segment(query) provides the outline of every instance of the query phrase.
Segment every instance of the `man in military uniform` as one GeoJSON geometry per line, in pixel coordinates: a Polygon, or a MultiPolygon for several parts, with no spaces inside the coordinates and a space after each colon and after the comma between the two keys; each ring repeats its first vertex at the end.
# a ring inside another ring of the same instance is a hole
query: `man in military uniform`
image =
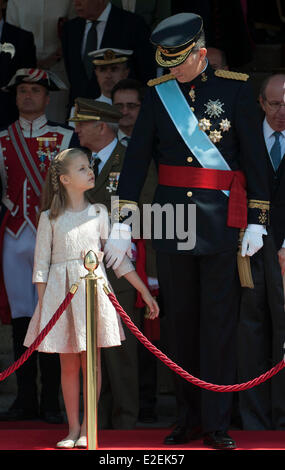
{"type": "MultiPolygon", "coordinates": [[[[236,332],[240,289],[237,270],[237,253],[240,228],[246,229],[242,243],[242,255],[253,255],[262,245],[266,228],[269,197],[265,169],[266,163],[262,137],[258,123],[258,111],[245,75],[221,70],[214,71],[207,62],[201,16],[189,13],[173,16],[161,22],[152,33],[151,40],[156,47],[156,60],[160,66],[170,68],[172,73],[151,81],[127,150],[118,188],[119,202],[117,209],[117,218],[105,247],[107,266],[116,266],[130,245],[129,208],[135,210],[155,145],[159,176],[154,202],[161,208],[167,207],[172,216],[173,235],[169,233],[167,215],[161,218],[162,235],[156,234],[155,225],[153,244],[157,252],[158,279],[169,327],[169,356],[183,368],[201,379],[217,384],[233,384],[236,378],[236,332]],[[123,235],[129,227],[129,240],[123,235]],[[196,210],[196,237],[194,236],[195,212],[196,210]]],[[[227,433],[230,423],[232,398],[230,393],[216,393],[196,387],[176,376],[178,411],[178,425],[165,440],[165,444],[181,444],[204,434],[204,444],[219,449],[235,449],[235,442],[227,433]]]]}
{"type": "MultiPolygon", "coordinates": [[[[91,203],[103,203],[111,212],[111,197],[115,196],[125,153],[125,147],[119,143],[117,138],[118,122],[122,115],[115,107],[109,104],[86,99],[78,98],[75,107],[76,111],[74,116],[71,120],[76,124],[75,130],[78,135],[81,145],[88,148],[92,153],[92,164],[96,179],[94,189],[86,193],[91,203]]],[[[102,385],[98,409],[98,421],[100,429],[131,429],[135,427],[138,414],[138,382],[136,345],[136,337],[125,327],[126,340],[119,347],[103,349],[101,354],[102,366],[102,385]]],[[[121,305],[135,323],[138,321],[138,314],[135,310],[136,290],[123,278],[117,279],[112,269],[108,269],[106,274],[121,305]]]]}
{"type": "MultiPolygon", "coordinates": [[[[72,130],[47,121],[45,112],[49,99],[49,90],[62,90],[65,86],[57,77],[39,69],[19,69],[6,87],[8,92],[15,93],[17,106],[19,111],[19,119],[7,128],[0,132],[0,171],[3,193],[2,197],[3,215],[0,234],[1,257],[0,270],[0,316],[3,323],[12,323],[13,341],[15,361],[25,352],[23,342],[30,319],[35,309],[37,301],[36,287],[32,283],[33,258],[38,214],[42,187],[50,161],[59,151],[74,145],[78,141],[72,130]]],[[[60,422],[58,395],[60,383],[60,367],[57,355],[36,353],[16,372],[18,389],[16,399],[9,410],[0,415],[1,420],[35,419],[39,414],[45,419],[52,422],[60,422]],[[39,356],[42,384],[40,406],[38,409],[37,382],[37,360],[39,356]]]]}
{"type": "MultiPolygon", "coordinates": [[[[89,52],[89,55],[94,66],[94,73],[96,76],[100,91],[100,95],[96,96],[96,101],[100,101],[112,104],[111,92],[116,83],[128,77],[130,71],[129,60],[133,52],[132,50],[119,49],[113,48],[105,48],[89,52]]],[[[74,113],[74,105],[71,109],[70,117],[73,117],[74,113]]],[[[73,125],[72,120],[70,125],[73,125]]]]}

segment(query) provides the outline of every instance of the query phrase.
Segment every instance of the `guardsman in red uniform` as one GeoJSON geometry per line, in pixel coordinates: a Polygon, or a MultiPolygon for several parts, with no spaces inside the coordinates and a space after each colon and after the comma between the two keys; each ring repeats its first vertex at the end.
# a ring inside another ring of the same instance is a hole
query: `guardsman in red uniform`
{"type": "MultiPolygon", "coordinates": [[[[105,246],[105,258],[107,266],[119,264],[121,256],[128,250],[131,239],[131,230],[128,241],[126,235],[131,219],[134,234],[134,218],[129,218],[128,209],[137,207],[141,190],[153,155],[158,167],[158,184],[154,196],[153,215],[153,245],[156,251],[159,287],[169,330],[168,355],[184,369],[207,382],[230,385],[236,382],[236,339],[240,289],[237,266],[238,241],[240,229],[245,229],[242,245],[242,255],[252,256],[261,248],[268,223],[269,196],[264,145],[259,123],[259,113],[251,90],[247,82],[248,76],[224,70],[213,70],[207,62],[202,17],[189,13],[182,13],[163,20],[152,33],[151,40],[156,47],[156,59],[159,65],[170,69],[171,73],[152,80],[143,102],[127,149],[118,187],[119,198],[117,223],[113,225],[110,237],[105,246]]],[[[233,449],[237,445],[228,433],[231,417],[231,393],[219,393],[201,389],[176,376],[176,393],[178,408],[178,425],[165,439],[166,445],[178,445],[203,435],[204,444],[219,449],[233,449]]]]}
{"type": "MultiPolygon", "coordinates": [[[[49,99],[49,91],[61,90],[66,86],[54,75],[39,69],[19,69],[6,87],[7,92],[15,93],[20,118],[0,133],[0,170],[2,186],[2,207],[6,211],[1,223],[0,238],[0,252],[1,256],[0,271],[0,316],[3,323],[12,323],[13,340],[15,361],[24,351],[23,342],[29,322],[37,302],[37,295],[35,287],[32,282],[33,256],[38,212],[42,187],[50,161],[61,150],[76,145],[77,140],[72,129],[47,121],[45,112],[49,99]]],[[[11,408],[0,416],[1,420],[33,419],[39,415],[44,419],[51,422],[57,422],[61,420],[58,398],[60,379],[60,368],[57,356],[40,353],[39,358],[42,384],[41,391],[40,407],[38,407],[38,398],[36,382],[37,368],[37,355],[35,352],[30,358],[17,372],[17,397],[11,408]]]]}

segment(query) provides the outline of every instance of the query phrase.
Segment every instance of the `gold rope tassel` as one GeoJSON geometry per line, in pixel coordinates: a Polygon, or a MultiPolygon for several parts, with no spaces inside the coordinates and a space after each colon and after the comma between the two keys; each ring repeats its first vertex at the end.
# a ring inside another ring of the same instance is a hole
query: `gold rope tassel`
{"type": "Polygon", "coordinates": [[[242,241],[244,234],[244,230],[241,230],[239,236],[239,248],[237,256],[237,263],[239,276],[241,287],[247,287],[253,289],[254,285],[251,271],[250,258],[249,256],[244,256],[244,258],[241,254],[241,247],[242,241]]]}

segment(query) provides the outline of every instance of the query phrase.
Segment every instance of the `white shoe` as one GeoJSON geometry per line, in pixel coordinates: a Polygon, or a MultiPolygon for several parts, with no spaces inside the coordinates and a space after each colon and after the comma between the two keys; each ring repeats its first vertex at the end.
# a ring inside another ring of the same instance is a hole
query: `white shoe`
{"type": "Polygon", "coordinates": [[[86,448],[87,446],[87,437],[85,436],[81,436],[75,443],[75,447],[82,447],[86,448]]]}
{"type": "Polygon", "coordinates": [[[64,439],[60,441],[56,444],[57,449],[58,448],[66,448],[64,449],[74,448],[77,441],[72,439],[64,439]]]}

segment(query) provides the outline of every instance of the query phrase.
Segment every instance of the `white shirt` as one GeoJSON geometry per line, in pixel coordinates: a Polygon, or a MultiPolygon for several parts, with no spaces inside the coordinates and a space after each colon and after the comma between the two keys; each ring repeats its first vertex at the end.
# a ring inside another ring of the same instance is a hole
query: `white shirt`
{"type": "Polygon", "coordinates": [[[92,156],[93,158],[98,157],[102,160],[101,161],[98,167],[98,174],[100,173],[103,168],[105,164],[108,160],[110,156],[115,148],[118,142],[118,140],[117,138],[113,138],[115,139],[109,144],[98,152],[99,153],[92,152],[92,156]]]}
{"type": "Polygon", "coordinates": [[[131,137],[126,135],[128,134],[126,134],[119,128],[117,135],[118,137],[119,142],[126,147],[128,146],[128,143],[126,139],[125,139],[126,137],[130,138],[131,137]]]}
{"type": "MultiPolygon", "coordinates": [[[[97,48],[95,49],[100,49],[101,44],[106,25],[111,9],[111,4],[109,1],[106,7],[101,14],[97,19],[98,23],[96,27],[97,35],[97,48]]],[[[85,50],[87,35],[92,24],[92,21],[88,20],[86,20],[86,24],[82,43],[82,47],[81,51],[82,57],[83,57],[85,50]]]]}
{"type": "MultiPolygon", "coordinates": [[[[268,123],[266,117],[263,122],[263,130],[264,138],[269,156],[270,158],[270,153],[271,149],[275,142],[275,136],[272,134],[275,132],[270,126],[268,123]]],[[[281,150],[281,156],[283,159],[283,157],[285,153],[285,128],[281,133],[279,141],[280,142],[281,150]]]]}
{"type": "Polygon", "coordinates": [[[73,0],[9,0],[6,12],[6,21],[13,25],[32,32],[34,35],[37,56],[38,60],[44,60],[56,51],[60,44],[58,33],[58,19],[64,17],[69,19],[75,16],[73,4],[73,0]]]}

